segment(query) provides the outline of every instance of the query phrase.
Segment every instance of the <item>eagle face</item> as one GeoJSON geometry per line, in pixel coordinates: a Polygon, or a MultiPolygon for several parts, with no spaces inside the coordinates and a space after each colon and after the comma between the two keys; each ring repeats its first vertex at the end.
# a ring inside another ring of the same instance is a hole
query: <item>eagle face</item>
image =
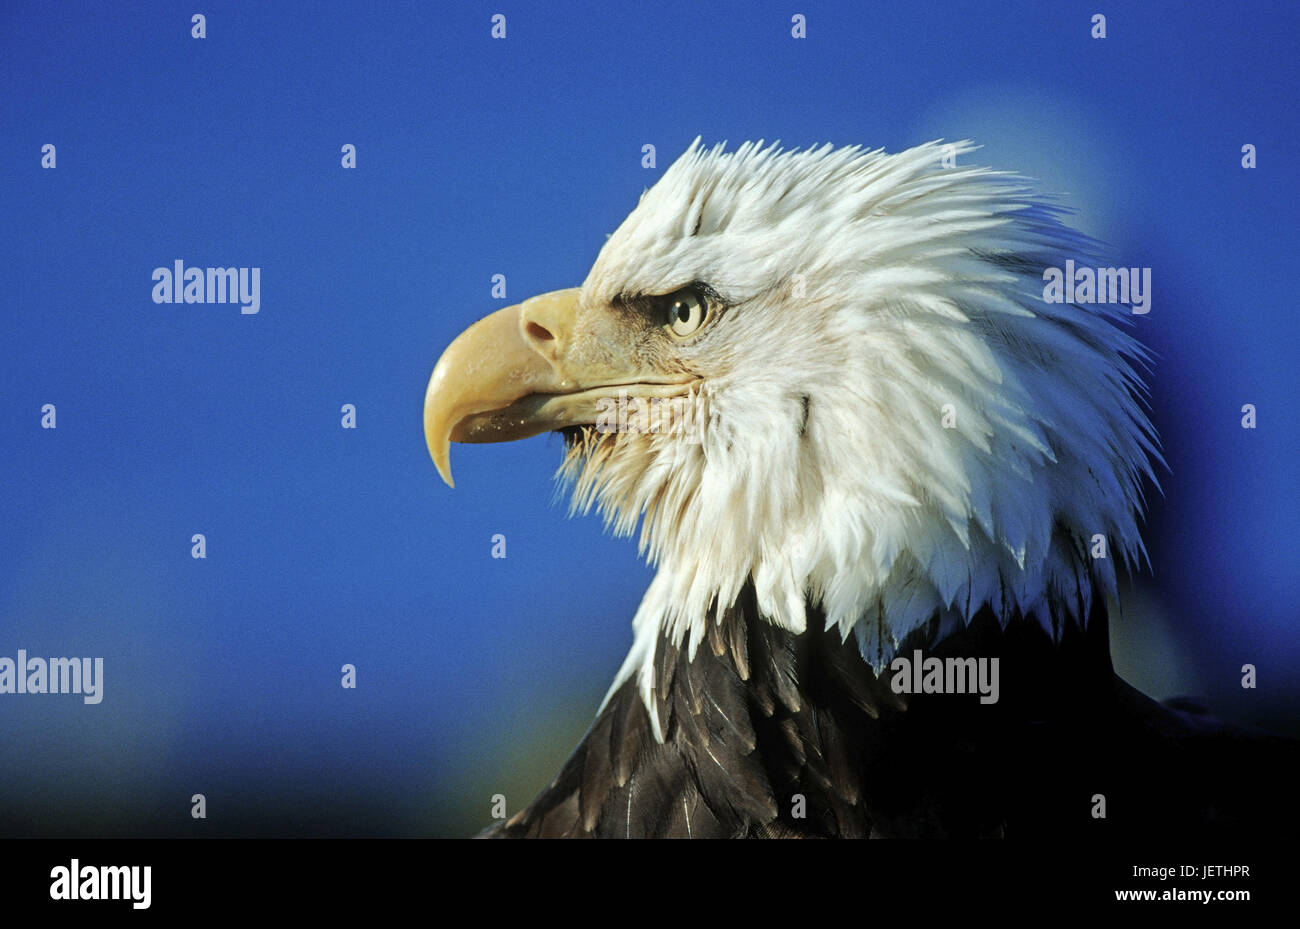
{"type": "Polygon", "coordinates": [[[1044,271],[1091,259],[1097,250],[1019,177],[978,167],[942,167],[943,153],[969,154],[973,146],[928,144],[893,155],[854,148],[793,151],[747,143],[732,153],[695,141],[607,240],[582,287],[536,297],[475,323],[450,346],[435,367],[425,400],[425,432],[434,461],[449,484],[449,441],[503,441],[559,429],[567,438],[561,474],[573,484],[573,510],[599,509],[614,532],[631,535],[641,523],[640,548],[660,568],[635,618],[637,641],[614,687],[635,675],[649,694],[655,643],[661,635],[694,653],[715,618],[751,583],[765,621],[795,633],[804,631],[812,605],[879,670],[905,635],[937,617],[943,630],[958,629],[985,606],[1001,617],[1034,615],[1055,637],[1072,618],[1082,623],[1096,598],[1115,592],[1115,561],[1132,562],[1142,550],[1136,522],[1157,449],[1134,366],[1146,358],[1118,307],[1051,304],[1043,300],[1044,271]],[[625,404],[669,407],[668,428],[610,426],[609,412],[625,404]]]}

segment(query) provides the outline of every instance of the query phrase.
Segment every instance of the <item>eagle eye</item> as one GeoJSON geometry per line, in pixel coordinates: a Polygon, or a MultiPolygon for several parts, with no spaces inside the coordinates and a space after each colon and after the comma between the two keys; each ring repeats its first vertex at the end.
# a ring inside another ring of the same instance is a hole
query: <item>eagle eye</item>
{"type": "Polygon", "coordinates": [[[685,339],[697,333],[709,316],[709,304],[706,298],[694,288],[687,288],[663,298],[666,309],[666,316],[664,327],[674,338],[685,339]]]}

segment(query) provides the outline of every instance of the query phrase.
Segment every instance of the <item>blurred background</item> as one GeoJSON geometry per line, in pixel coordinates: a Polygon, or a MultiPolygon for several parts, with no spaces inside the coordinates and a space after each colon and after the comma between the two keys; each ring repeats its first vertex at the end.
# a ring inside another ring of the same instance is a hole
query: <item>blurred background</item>
{"type": "Polygon", "coordinates": [[[0,696],[0,835],[467,835],[489,823],[489,797],[503,792],[513,813],[551,778],[582,735],[631,641],[630,619],[652,574],[628,540],[608,538],[597,518],[571,519],[550,478],[561,457],[558,437],[453,449],[456,491],[439,482],[420,433],[423,393],[435,357],[473,319],[532,294],[579,283],[604,240],[690,140],[857,144],[897,150],[934,138],[977,140],[977,161],[1028,174],[1076,208],[1079,227],[1112,244],[1121,264],[1153,268],[1153,307],[1136,332],[1157,354],[1151,401],[1169,463],[1146,526],[1153,567],[1128,589],[1113,631],[1118,668],[1155,697],[1194,694],[1225,718],[1292,734],[1300,730],[1297,432],[1297,28],[1300,8],[1290,3],[1048,3],[799,3],[511,4],[54,4],[7,2],[0,8],[0,307],[0,656],[103,656],[104,702],[86,707],[78,696],[0,696]],[[261,308],[152,303],[153,268],[186,265],[261,267],[261,308]],[[1258,666],[1259,689],[1240,688],[1242,664],[1258,666]],[[208,820],[190,819],[192,794],[206,794],[208,820]],[[1241,429],[1243,404],[1257,406],[1258,429],[1241,429]],[[192,534],[206,534],[207,559],[190,557],[192,534]],[[39,428],[45,403],[57,405],[57,429],[39,428]],[[492,275],[506,275],[507,301],[491,298],[492,275]],[[344,663],[357,666],[357,689],[339,686],[344,663]],[[340,428],[344,403],[356,404],[356,430],[340,428]],[[807,16],[807,39],[791,38],[793,14],[807,16]],[[1242,145],[1256,145],[1258,168],[1242,169],[1242,145]],[[191,38],[193,12],[206,15],[206,39],[191,38]],[[506,39],[491,38],[492,14],[506,15],[506,39]],[[57,168],[40,168],[44,144],[57,146],[57,168]],[[1097,11],[1107,14],[1106,39],[1090,37],[1097,11]],[[340,167],[344,144],[356,145],[356,170],[340,167]],[[642,145],[657,146],[657,167],[642,168],[642,145]],[[490,557],[496,533],[506,536],[507,558],[490,557]]]}

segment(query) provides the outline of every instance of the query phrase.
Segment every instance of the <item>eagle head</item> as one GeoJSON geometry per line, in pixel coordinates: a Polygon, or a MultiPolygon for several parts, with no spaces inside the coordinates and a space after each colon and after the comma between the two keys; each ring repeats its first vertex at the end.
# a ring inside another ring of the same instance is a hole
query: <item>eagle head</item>
{"type": "Polygon", "coordinates": [[[1143,552],[1136,522],[1158,450],[1136,369],[1147,359],[1121,306],[1044,301],[1044,271],[1097,256],[1095,243],[1062,223],[1062,212],[1015,175],[974,166],[945,166],[974,146],[929,143],[896,154],[830,146],[801,151],[748,143],[731,152],[694,142],[649,191],[605,243],[581,287],[533,298],[476,322],[444,352],[429,382],[423,421],[432,458],[449,484],[448,442],[504,441],[559,429],[567,439],[561,474],[572,482],[574,510],[598,509],[618,534],[640,531],[641,549],[659,569],[634,620],[637,640],[615,686],[635,674],[652,687],[654,641],[665,634],[694,653],[712,621],[751,583],[764,619],[799,634],[812,616],[857,641],[867,662],[882,668],[904,636],[927,623],[952,632],[987,605],[999,617],[1034,616],[1054,637],[1115,588],[1115,561],[1131,565],[1143,552]]]}

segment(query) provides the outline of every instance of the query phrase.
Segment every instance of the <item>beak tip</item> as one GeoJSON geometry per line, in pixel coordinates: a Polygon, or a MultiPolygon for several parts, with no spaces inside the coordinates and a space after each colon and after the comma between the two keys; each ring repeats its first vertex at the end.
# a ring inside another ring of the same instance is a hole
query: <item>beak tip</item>
{"type": "Polygon", "coordinates": [[[443,441],[439,447],[433,447],[432,442],[430,448],[431,456],[440,477],[449,488],[455,488],[450,466],[449,442],[443,441]]]}
{"type": "Polygon", "coordinates": [[[450,487],[455,488],[450,466],[450,441],[454,423],[449,424],[448,413],[444,405],[438,402],[435,386],[439,380],[436,367],[426,392],[423,414],[424,435],[428,452],[442,480],[450,487]]]}

